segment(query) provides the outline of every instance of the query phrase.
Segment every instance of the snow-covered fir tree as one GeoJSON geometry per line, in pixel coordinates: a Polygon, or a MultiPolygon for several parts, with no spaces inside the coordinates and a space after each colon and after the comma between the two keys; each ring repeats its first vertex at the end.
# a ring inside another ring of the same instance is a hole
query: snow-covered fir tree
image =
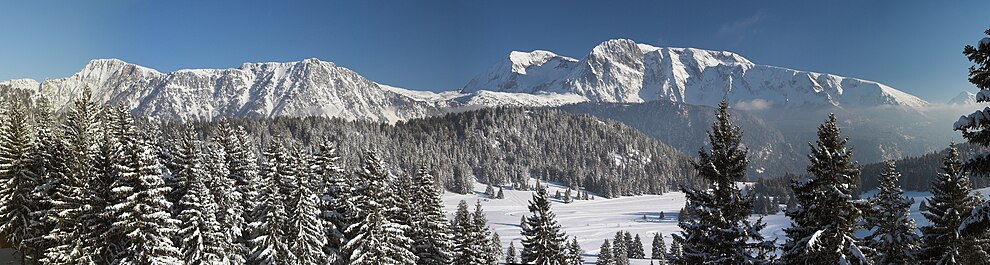
{"type": "Polygon", "coordinates": [[[285,206],[286,201],[283,188],[285,168],[290,167],[286,162],[286,152],[280,143],[271,143],[264,153],[264,161],[261,167],[261,176],[259,192],[260,201],[252,212],[253,216],[249,227],[253,238],[250,242],[252,249],[250,259],[251,264],[267,265],[272,264],[296,264],[295,256],[291,251],[287,239],[289,238],[287,229],[289,213],[285,206]]]}
{"type": "Polygon", "coordinates": [[[345,174],[339,164],[339,156],[333,142],[323,141],[318,148],[317,152],[313,155],[312,172],[313,178],[318,181],[317,190],[320,194],[320,202],[319,207],[324,228],[326,243],[323,248],[328,264],[341,264],[348,258],[342,255],[341,250],[346,243],[344,233],[351,221],[348,217],[352,208],[348,203],[351,192],[349,174],[345,174]]]}
{"type": "Polygon", "coordinates": [[[42,262],[48,264],[85,264],[96,263],[94,259],[97,255],[93,247],[93,242],[97,239],[90,233],[89,222],[83,218],[87,216],[93,217],[96,209],[90,205],[92,198],[88,181],[97,177],[93,162],[97,152],[96,147],[100,128],[98,116],[99,108],[91,100],[91,91],[86,86],[82,93],[73,103],[65,115],[65,120],[62,127],[62,134],[66,148],[66,175],[64,180],[57,186],[51,199],[53,204],[52,215],[54,227],[47,237],[53,241],[53,246],[45,251],[45,257],[42,262]]]}
{"type": "Polygon", "coordinates": [[[236,188],[236,182],[231,176],[225,161],[227,155],[224,149],[214,144],[207,150],[205,169],[205,182],[209,188],[207,197],[213,199],[216,207],[214,212],[218,224],[223,228],[218,232],[216,241],[221,251],[222,263],[227,264],[246,264],[245,250],[239,240],[242,235],[242,226],[245,222],[243,218],[243,209],[240,202],[243,198],[236,188]]]}
{"type": "Polygon", "coordinates": [[[32,220],[29,230],[29,234],[25,237],[18,251],[22,253],[25,262],[39,262],[44,256],[45,251],[54,247],[57,240],[48,236],[58,221],[53,200],[57,197],[57,191],[67,179],[68,172],[67,163],[68,152],[64,143],[60,139],[53,116],[53,111],[46,97],[39,97],[35,102],[33,111],[35,128],[35,152],[32,156],[32,164],[35,171],[38,184],[33,190],[29,199],[32,203],[30,216],[32,220]]]}
{"type": "Polygon", "coordinates": [[[510,264],[517,263],[518,259],[517,252],[514,245],[514,241],[510,241],[509,247],[507,249],[504,261],[505,263],[510,264]]]}
{"type": "Polygon", "coordinates": [[[584,261],[583,258],[583,251],[580,246],[575,236],[568,245],[567,264],[572,265],[582,265],[584,261]]]}
{"type": "Polygon", "coordinates": [[[636,234],[634,238],[631,242],[629,246],[629,257],[633,259],[645,259],[645,252],[643,244],[639,234],[636,234]]]}
{"type": "Polygon", "coordinates": [[[102,240],[96,241],[94,247],[100,255],[96,257],[97,263],[110,263],[119,258],[125,236],[120,230],[115,228],[106,216],[117,216],[122,213],[112,205],[122,204],[131,195],[130,191],[114,191],[118,187],[132,187],[137,186],[137,179],[127,177],[134,169],[138,162],[138,157],[134,155],[127,156],[129,150],[136,150],[138,138],[133,119],[127,110],[119,106],[114,108],[105,109],[101,116],[102,133],[94,163],[97,175],[90,183],[90,189],[94,190],[91,202],[92,207],[104,210],[95,220],[101,220],[90,224],[93,233],[101,234],[102,240]]]}
{"type": "MultiPolygon", "coordinates": [[[[389,206],[387,207],[389,215],[389,219],[399,226],[405,227],[403,233],[409,240],[413,240],[413,235],[412,226],[414,222],[414,216],[417,206],[413,205],[411,200],[413,189],[412,177],[406,174],[399,174],[390,179],[388,198],[389,206]]],[[[414,241],[407,246],[407,249],[415,255],[415,250],[414,241]]]]}
{"type": "Polygon", "coordinates": [[[165,184],[162,174],[162,166],[159,162],[156,149],[150,144],[148,139],[140,139],[136,145],[130,149],[128,156],[134,157],[135,164],[125,178],[134,178],[129,183],[134,183],[134,187],[118,186],[114,188],[115,192],[131,193],[126,200],[112,207],[121,210],[119,215],[114,218],[113,226],[122,231],[126,238],[121,257],[117,264],[182,264],[181,255],[178,248],[173,244],[171,237],[176,233],[178,221],[170,215],[171,204],[166,198],[171,189],[165,184]]]}
{"type": "MultiPolygon", "coordinates": [[[[973,84],[980,89],[976,96],[977,103],[990,103],[990,28],[984,32],[985,36],[974,46],[969,44],[964,47],[963,53],[971,63],[975,63],[968,70],[969,82],[973,84]]],[[[964,253],[967,257],[971,256],[982,261],[986,260],[988,246],[984,240],[990,239],[990,201],[984,201],[981,205],[972,210],[971,216],[965,217],[962,226],[959,230],[961,238],[979,238],[979,242],[971,243],[977,250],[964,253]]],[[[954,124],[954,130],[961,132],[963,137],[970,143],[983,148],[990,147],[990,124],[990,120],[987,116],[990,110],[984,109],[962,117],[954,124]]],[[[990,176],[990,153],[984,152],[972,156],[963,166],[963,170],[975,176],[990,176]]],[[[964,259],[964,261],[972,261],[972,259],[964,259]]],[[[965,212],[959,212],[960,216],[965,212]]]]}
{"type": "Polygon", "coordinates": [[[431,265],[450,264],[453,253],[453,242],[451,238],[451,230],[442,208],[441,191],[425,165],[421,165],[414,176],[410,201],[416,207],[414,221],[411,228],[414,245],[414,251],[418,258],[417,264],[424,265],[431,265]]]}
{"type": "MultiPolygon", "coordinates": [[[[483,226],[479,226],[477,222],[474,214],[469,211],[467,202],[462,200],[459,203],[452,222],[454,234],[454,250],[455,254],[453,260],[454,264],[469,264],[474,265],[487,264],[488,249],[487,248],[487,238],[482,230],[483,226]]],[[[484,215],[480,218],[484,219],[484,215]]]]}
{"type": "Polygon", "coordinates": [[[629,244],[626,240],[624,235],[622,231],[617,231],[613,243],[613,249],[612,253],[613,255],[613,259],[616,265],[629,265],[629,254],[628,256],[629,248],[629,244]]]}
{"type": "Polygon", "coordinates": [[[490,264],[497,264],[501,258],[503,252],[502,251],[501,237],[497,232],[491,231],[490,240],[489,238],[487,248],[489,252],[487,255],[487,258],[490,264]]]}
{"type": "Polygon", "coordinates": [[[608,239],[605,239],[602,245],[599,250],[598,259],[597,257],[596,265],[616,265],[613,255],[611,246],[609,243],[608,239]]]}
{"type": "MultiPolygon", "coordinates": [[[[976,46],[968,45],[964,47],[963,53],[971,63],[975,63],[968,70],[969,82],[981,90],[976,96],[977,103],[990,103],[990,28],[984,32],[987,35],[978,42],[976,46]]],[[[954,130],[961,132],[963,137],[970,143],[984,147],[990,146],[990,110],[983,109],[965,116],[960,117],[958,121],[954,123],[954,130]]],[[[968,161],[965,165],[965,169],[977,175],[990,175],[990,154],[984,153],[975,156],[968,161]]]]}
{"type": "Polygon", "coordinates": [[[482,207],[480,200],[477,200],[475,206],[475,211],[471,214],[472,222],[473,232],[478,239],[474,247],[477,254],[478,252],[478,264],[497,264],[501,254],[501,243],[496,234],[492,232],[488,224],[487,218],[482,207]]]}
{"type": "Polygon", "coordinates": [[[869,223],[874,224],[876,228],[873,233],[865,238],[873,250],[874,255],[872,259],[875,264],[917,264],[916,255],[919,248],[919,240],[914,221],[910,216],[910,208],[914,200],[904,195],[899,183],[901,174],[897,171],[895,162],[888,160],[880,177],[879,193],[872,200],[873,208],[869,223]]]}
{"type": "MultiPolygon", "coordinates": [[[[0,201],[4,202],[0,206],[0,234],[5,235],[8,242],[22,249],[26,246],[25,238],[31,237],[31,231],[33,199],[32,194],[39,183],[33,161],[35,150],[34,138],[32,134],[27,104],[21,98],[6,98],[0,105],[0,201]]],[[[27,259],[22,252],[22,261],[27,259]]]]}
{"type": "Polygon", "coordinates": [[[227,220],[232,224],[227,231],[228,235],[233,241],[231,249],[240,249],[239,253],[232,252],[228,253],[229,260],[233,263],[244,261],[251,256],[249,240],[253,238],[247,230],[252,217],[251,213],[257,206],[255,202],[259,200],[256,189],[258,176],[257,162],[254,153],[251,149],[253,145],[244,127],[232,127],[227,120],[221,120],[218,124],[217,134],[214,138],[215,146],[219,153],[223,155],[223,159],[213,163],[220,163],[224,167],[229,179],[233,180],[234,190],[226,195],[235,202],[226,207],[229,216],[227,220]]]}
{"type": "Polygon", "coordinates": [[[808,169],[810,177],[796,181],[791,185],[798,200],[798,206],[788,210],[786,214],[792,221],[792,226],[785,229],[788,239],[783,248],[782,262],[793,264],[819,263],[852,264],[870,264],[864,253],[867,249],[853,233],[859,227],[858,223],[862,217],[863,202],[855,199],[855,187],[859,172],[857,164],[852,159],[852,151],[847,145],[848,139],[841,137],[835,116],[833,113],[818,129],[817,146],[811,144],[810,165],[808,169]]]}
{"type": "Polygon", "coordinates": [[[552,212],[550,202],[547,197],[547,190],[541,185],[536,187],[536,193],[534,193],[528,207],[531,215],[525,217],[525,225],[521,233],[523,237],[522,241],[523,249],[523,262],[541,265],[561,265],[566,264],[566,234],[562,232],[560,226],[555,219],[555,214],[552,212]]]}
{"type": "Polygon", "coordinates": [[[667,253],[666,249],[666,245],[662,235],[658,233],[654,233],[654,238],[652,242],[651,255],[651,259],[657,260],[661,260],[661,264],[666,264],[665,262],[667,253]]]}
{"type": "Polygon", "coordinates": [[[327,243],[327,226],[322,218],[322,211],[320,207],[322,202],[321,195],[314,190],[314,185],[310,183],[313,176],[312,174],[303,174],[304,177],[298,178],[297,190],[298,198],[294,213],[291,213],[290,224],[295,234],[290,242],[290,249],[296,258],[296,262],[303,264],[327,264],[329,260],[324,248],[327,243]]]}
{"type": "Polygon", "coordinates": [[[376,153],[368,151],[364,159],[364,166],[358,173],[352,201],[355,206],[357,221],[346,230],[348,234],[353,235],[345,247],[350,255],[348,264],[356,265],[369,264],[393,264],[400,265],[416,263],[417,257],[409,248],[413,241],[404,235],[408,228],[391,220],[388,206],[392,204],[387,184],[390,175],[385,164],[376,153]]]}
{"type": "MultiPolygon", "coordinates": [[[[181,211],[178,217],[181,222],[178,237],[179,244],[185,264],[194,265],[219,264],[224,258],[225,254],[220,241],[224,238],[221,225],[216,220],[216,212],[217,207],[212,199],[209,191],[204,182],[205,174],[191,174],[186,176],[185,182],[186,186],[185,193],[179,201],[181,211]]],[[[186,155],[198,156],[199,150],[190,143],[193,139],[184,139],[180,153],[190,152],[186,155]]],[[[185,162],[199,163],[199,159],[190,159],[185,162]]],[[[184,165],[189,168],[199,168],[199,165],[184,165]]]]}
{"type": "Polygon", "coordinates": [[[668,258],[671,264],[680,265],[684,265],[682,249],[679,237],[674,236],[670,246],[670,252],[668,258]]]}
{"type": "Polygon", "coordinates": [[[970,264],[970,262],[983,261],[988,259],[986,248],[988,240],[979,234],[967,234],[958,232],[965,219],[970,216],[974,208],[978,207],[983,202],[980,198],[972,193],[969,177],[962,169],[962,164],[956,147],[952,144],[943,160],[943,167],[931,186],[932,196],[924,200],[921,207],[923,216],[930,221],[929,225],[919,227],[922,233],[921,250],[918,256],[918,261],[924,264],[970,264]]]}
{"type": "Polygon", "coordinates": [[[694,218],[686,218],[680,222],[684,262],[691,264],[711,263],[722,264],[761,264],[768,263],[769,255],[774,247],[772,242],[764,240],[760,232],[766,225],[759,218],[755,223],[748,220],[753,211],[752,197],[744,196],[735,182],[746,180],[745,173],[749,164],[748,151],[742,143],[742,130],[731,122],[728,111],[728,102],[724,99],[719,105],[714,123],[708,136],[711,149],[699,151],[699,160],[691,162],[700,177],[710,185],[706,190],[687,186],[681,188],[691,203],[694,218]]]}

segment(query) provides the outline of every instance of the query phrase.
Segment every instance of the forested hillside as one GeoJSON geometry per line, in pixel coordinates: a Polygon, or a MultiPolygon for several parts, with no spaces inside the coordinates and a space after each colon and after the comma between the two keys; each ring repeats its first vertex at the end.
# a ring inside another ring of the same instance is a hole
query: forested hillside
{"type": "MultiPolygon", "coordinates": [[[[561,106],[561,110],[573,113],[588,114],[604,119],[612,119],[624,123],[676,148],[682,152],[694,156],[706,142],[705,136],[715,118],[715,108],[710,107],[662,101],[653,101],[639,104],[599,103],[585,103],[561,106]]],[[[804,152],[804,146],[798,146],[798,150],[785,139],[781,132],[758,117],[747,112],[731,110],[733,121],[746,131],[741,138],[749,149],[751,160],[749,171],[751,177],[766,176],[779,176],[785,173],[801,172],[807,164],[800,152],[804,152]]]]}
{"type": "MultiPolygon", "coordinates": [[[[479,110],[401,122],[394,125],[320,117],[253,120],[229,120],[233,126],[243,126],[251,135],[256,135],[262,145],[275,140],[291,145],[311,146],[320,141],[329,140],[337,144],[342,156],[342,164],[346,167],[359,165],[359,155],[368,149],[377,151],[400,172],[416,168],[421,164],[428,165],[449,190],[463,193],[469,191],[474,178],[485,183],[491,182],[499,184],[523,183],[528,177],[558,182],[571,187],[580,187],[607,197],[626,195],[663,193],[694,174],[687,157],[674,149],[634,129],[615,121],[603,121],[587,115],[576,115],[557,110],[503,107],[479,110]]],[[[217,122],[193,123],[205,137],[217,128],[217,122]]],[[[167,123],[163,125],[166,134],[175,134],[178,123],[167,123]]],[[[175,138],[167,135],[164,139],[175,138]]]]}
{"type": "MultiPolygon", "coordinates": [[[[938,176],[938,171],[942,166],[942,159],[948,151],[948,149],[915,157],[907,157],[896,161],[897,170],[901,172],[901,184],[905,190],[918,191],[929,191],[932,183],[938,176]]],[[[885,163],[881,162],[879,163],[867,164],[863,166],[862,173],[862,190],[867,191],[877,188],[879,182],[878,179],[884,167],[885,163]]],[[[961,157],[965,162],[968,158],[985,151],[983,148],[970,144],[957,144],[957,148],[961,157]]],[[[990,178],[983,176],[974,176],[971,180],[972,188],[976,189],[990,186],[990,178]]]]}

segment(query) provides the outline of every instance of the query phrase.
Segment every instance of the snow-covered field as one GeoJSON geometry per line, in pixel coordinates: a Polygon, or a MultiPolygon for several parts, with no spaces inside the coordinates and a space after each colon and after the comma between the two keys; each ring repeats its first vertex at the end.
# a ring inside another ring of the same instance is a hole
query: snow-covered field
{"type": "MultiPolygon", "coordinates": [[[[583,249],[586,263],[593,262],[604,239],[612,240],[617,231],[628,231],[634,235],[639,234],[643,243],[645,252],[649,258],[654,233],[662,233],[668,247],[672,240],[671,234],[681,231],[677,225],[677,215],[685,203],[684,193],[671,192],[663,195],[653,195],[633,196],[610,199],[598,197],[594,200],[578,200],[568,204],[554,199],[552,208],[561,226],[568,236],[576,236],[583,249]],[[665,219],[657,220],[660,212],[665,212],[665,219]],[[644,214],[649,220],[643,219],[644,214]]],[[[504,189],[505,199],[489,199],[483,193],[486,187],[482,184],[476,182],[474,195],[463,195],[446,192],[443,198],[446,211],[452,216],[459,201],[466,200],[473,209],[474,201],[480,200],[489,220],[489,224],[501,237],[504,249],[511,242],[515,242],[516,250],[521,250],[520,221],[522,216],[529,214],[527,206],[534,192],[504,189]]],[[[776,238],[779,245],[787,239],[782,230],[790,225],[790,220],[781,213],[762,217],[767,226],[763,231],[766,238],[776,238]]],[[[928,223],[921,215],[918,210],[921,201],[930,194],[926,192],[907,192],[906,195],[915,198],[911,211],[919,227],[928,223]]],[[[562,194],[567,188],[551,184],[547,192],[552,196],[559,190],[562,194]]],[[[649,260],[633,260],[631,264],[650,264],[649,260]]],[[[990,192],[989,188],[978,190],[983,194],[990,192]]],[[[760,218],[754,214],[753,219],[760,218]]],[[[863,197],[873,195],[869,193],[863,197]]]]}

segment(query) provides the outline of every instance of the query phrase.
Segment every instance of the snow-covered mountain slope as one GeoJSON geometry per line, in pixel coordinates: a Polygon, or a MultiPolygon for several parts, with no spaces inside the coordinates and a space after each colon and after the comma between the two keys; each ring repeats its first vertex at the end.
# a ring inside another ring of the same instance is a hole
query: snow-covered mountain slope
{"type": "Polygon", "coordinates": [[[914,108],[924,106],[929,103],[914,96],[882,84],[865,80],[756,64],[741,56],[730,52],[683,48],[665,48],[636,43],[631,40],[617,39],[604,42],[593,48],[589,54],[579,61],[544,51],[512,52],[506,60],[498,63],[488,71],[478,75],[463,88],[464,92],[475,92],[483,90],[537,94],[574,94],[593,102],[622,102],[627,103],[662,100],[702,105],[716,105],[725,95],[731,81],[733,86],[727,97],[734,103],[759,101],[766,105],[795,107],[816,106],[863,107],[882,105],[894,105],[914,108]]]}
{"type": "Polygon", "coordinates": [[[132,113],[158,118],[187,120],[223,117],[324,116],[390,122],[438,114],[444,103],[412,96],[413,92],[391,87],[385,88],[348,69],[316,59],[282,63],[245,63],[240,68],[222,69],[200,69],[182,70],[166,73],[114,59],[98,59],[90,62],[79,72],[69,77],[38,82],[31,80],[13,80],[4,82],[14,88],[35,90],[48,97],[56,107],[65,107],[86,87],[90,87],[97,102],[123,105],[132,109],[132,113]]]}
{"type": "Polygon", "coordinates": [[[958,95],[947,102],[948,104],[957,105],[966,105],[975,104],[977,103],[976,99],[977,95],[978,94],[967,91],[963,91],[958,94],[958,95]]]}

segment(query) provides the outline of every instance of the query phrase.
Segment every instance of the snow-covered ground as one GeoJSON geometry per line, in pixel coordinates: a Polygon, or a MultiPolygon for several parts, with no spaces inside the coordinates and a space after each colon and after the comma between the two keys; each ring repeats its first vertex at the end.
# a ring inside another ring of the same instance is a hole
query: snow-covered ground
{"type": "MultiPolygon", "coordinates": [[[[685,203],[684,193],[673,192],[662,195],[646,195],[606,199],[595,196],[595,200],[578,200],[568,204],[554,199],[552,209],[567,236],[576,236],[585,254],[585,262],[593,262],[603,241],[606,237],[611,241],[617,231],[628,231],[633,235],[639,234],[643,243],[645,252],[649,257],[654,233],[662,233],[668,247],[672,240],[671,234],[679,231],[677,224],[677,215],[685,203]],[[665,216],[664,220],[658,220],[660,212],[664,212],[665,216]],[[644,214],[648,220],[643,220],[644,214]]],[[[462,195],[447,192],[443,197],[446,211],[452,215],[459,201],[464,199],[473,207],[474,202],[480,199],[489,221],[489,225],[501,236],[504,248],[511,242],[515,242],[516,249],[521,250],[520,222],[522,216],[530,214],[527,209],[528,202],[532,197],[533,192],[504,189],[505,199],[489,199],[483,193],[485,186],[477,182],[474,195],[462,195]]],[[[774,231],[769,237],[779,236],[783,240],[782,228],[789,223],[784,215],[774,215],[763,218],[768,224],[766,231],[774,231]]],[[[562,194],[567,188],[551,184],[548,190],[551,197],[559,190],[562,194]]],[[[649,264],[649,260],[632,261],[632,264],[649,264]]]]}
{"type": "MultiPolygon", "coordinates": [[[[604,239],[612,240],[617,231],[628,231],[634,235],[639,234],[643,243],[645,252],[649,258],[654,233],[662,233],[668,247],[672,240],[671,234],[681,231],[677,225],[677,215],[685,203],[684,193],[671,192],[663,195],[654,195],[632,196],[610,199],[595,196],[595,200],[579,200],[569,203],[553,200],[552,210],[556,214],[563,231],[572,237],[576,236],[583,249],[586,263],[592,264],[604,239]],[[658,220],[659,212],[665,212],[664,220],[658,220]],[[644,214],[648,220],[643,219],[644,214]]],[[[474,202],[480,200],[489,220],[489,224],[501,237],[504,249],[511,242],[515,242],[516,250],[521,250],[520,222],[522,216],[530,214],[526,208],[534,192],[504,189],[505,199],[489,199],[483,193],[486,187],[482,184],[476,183],[475,194],[465,195],[445,193],[443,199],[446,211],[452,216],[459,201],[466,200],[473,209],[474,202]]],[[[776,238],[779,245],[787,239],[782,230],[790,225],[790,220],[781,213],[762,217],[767,226],[763,231],[766,238],[776,238]]],[[[931,194],[926,192],[907,192],[906,195],[915,198],[911,211],[919,227],[928,223],[921,215],[918,210],[921,201],[931,194]]],[[[548,191],[551,197],[559,190],[563,195],[565,187],[550,184],[548,191]]],[[[649,260],[633,260],[631,264],[650,264],[649,260]]],[[[978,190],[984,195],[990,193],[989,189],[978,190]]],[[[863,197],[873,196],[870,192],[863,197]]],[[[753,219],[760,218],[754,214],[753,219]]]]}

